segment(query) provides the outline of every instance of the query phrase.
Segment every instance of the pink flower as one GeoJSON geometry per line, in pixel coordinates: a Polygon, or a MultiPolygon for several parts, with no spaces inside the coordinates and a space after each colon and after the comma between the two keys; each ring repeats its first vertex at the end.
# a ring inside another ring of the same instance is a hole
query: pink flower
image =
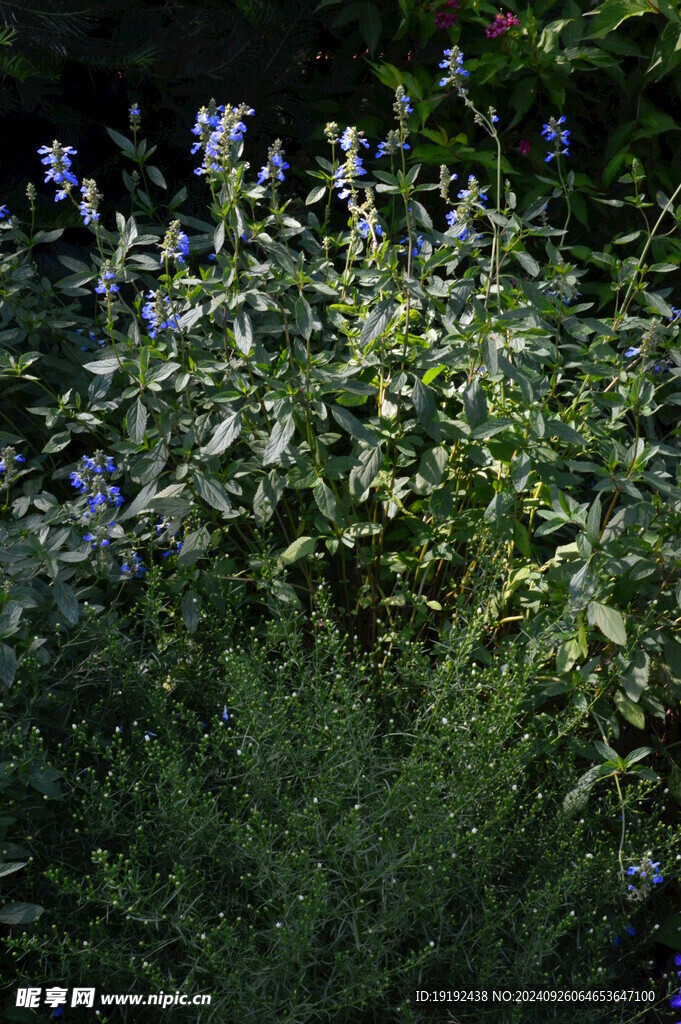
{"type": "Polygon", "coordinates": [[[518,152],[523,156],[528,156],[531,151],[531,145],[528,139],[521,139],[518,145],[518,152]]]}
{"type": "Polygon", "coordinates": [[[447,0],[445,7],[451,9],[451,13],[443,9],[436,12],[435,19],[435,24],[437,28],[445,30],[452,28],[458,23],[458,9],[459,5],[458,0],[447,0]]]}
{"type": "Polygon", "coordinates": [[[495,38],[509,30],[510,28],[518,25],[519,23],[517,16],[509,12],[504,16],[503,11],[495,16],[494,21],[487,27],[486,32],[487,38],[491,39],[495,38]]]}

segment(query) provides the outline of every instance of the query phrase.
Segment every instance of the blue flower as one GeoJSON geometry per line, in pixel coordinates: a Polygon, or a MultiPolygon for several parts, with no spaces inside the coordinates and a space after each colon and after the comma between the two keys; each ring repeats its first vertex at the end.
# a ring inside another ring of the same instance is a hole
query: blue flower
{"type": "Polygon", "coordinates": [[[164,296],[162,300],[158,292],[149,291],[146,296],[150,301],[143,306],[141,313],[142,318],[147,320],[147,330],[151,340],[156,337],[159,330],[168,329],[178,329],[177,321],[170,311],[171,307],[169,296],[164,296]]]}
{"type": "Polygon", "coordinates": [[[50,1015],[50,1019],[60,1019],[64,1016],[64,1011],[63,1007],[56,1007],[50,1015]]]}
{"type": "Polygon", "coordinates": [[[456,81],[457,78],[464,78],[469,77],[470,72],[463,67],[464,55],[458,47],[451,47],[453,48],[444,50],[444,59],[439,63],[439,67],[448,70],[448,74],[441,78],[439,83],[440,87],[444,87],[450,84],[456,84],[461,92],[465,92],[456,81]]]}
{"type": "Polygon", "coordinates": [[[9,217],[9,210],[7,205],[4,204],[0,206],[0,221],[8,217],[9,217]]]}
{"type": "Polygon", "coordinates": [[[187,234],[180,229],[180,220],[174,220],[170,225],[161,244],[161,263],[168,259],[173,258],[177,260],[180,264],[184,264],[185,258],[189,253],[189,240],[187,234]]]}
{"type": "Polygon", "coordinates": [[[632,346],[624,352],[626,358],[631,358],[640,354],[640,348],[632,346]]]}
{"type": "Polygon", "coordinates": [[[229,719],[229,715],[227,710],[227,706],[225,705],[221,716],[222,720],[226,723],[227,723],[229,719]]]}
{"type": "Polygon", "coordinates": [[[613,945],[617,947],[621,945],[621,940],[620,936],[616,935],[613,938],[613,945]]]}
{"type": "Polygon", "coordinates": [[[143,566],[141,557],[134,551],[131,563],[126,562],[121,567],[121,573],[132,578],[141,578],[146,572],[146,568],[143,566]]]}
{"type": "Polygon", "coordinates": [[[677,1009],[681,1008],[681,995],[676,995],[671,997],[670,1002],[670,1007],[673,1009],[677,1009]]]}
{"type": "Polygon", "coordinates": [[[628,936],[632,937],[636,935],[636,931],[634,927],[630,925],[626,925],[625,930],[628,936]]]}
{"type": "Polygon", "coordinates": [[[98,284],[95,288],[95,292],[98,294],[111,294],[119,291],[119,285],[110,283],[115,280],[115,275],[112,270],[106,269],[99,278],[98,284]]]}
{"type": "Polygon", "coordinates": [[[44,182],[52,181],[63,187],[58,190],[55,196],[55,201],[60,201],[66,197],[72,186],[78,186],[78,181],[75,175],[70,171],[71,163],[70,155],[75,155],[78,151],[69,146],[63,146],[56,139],[51,146],[42,146],[37,151],[43,158],[40,163],[49,167],[44,182]]]}
{"type": "Polygon", "coordinates": [[[129,109],[129,116],[130,124],[133,129],[139,127],[141,118],[141,111],[137,102],[133,102],[129,109]]]}
{"type": "Polygon", "coordinates": [[[681,317],[681,308],[676,308],[672,307],[672,315],[670,318],[671,320],[675,320],[679,318],[680,315],[681,317]]]}
{"type": "Polygon", "coordinates": [[[352,146],[354,140],[366,148],[369,148],[369,142],[358,133],[352,127],[346,127],[340,139],[340,144],[342,151],[347,152],[352,146]]]}
{"type": "MultiPolygon", "coordinates": [[[[367,238],[371,232],[371,227],[368,220],[364,219],[359,221],[357,226],[359,231],[363,238],[367,238]]],[[[374,229],[375,235],[382,236],[383,232],[382,228],[380,224],[375,224],[374,229]]]]}
{"type": "Polygon", "coordinates": [[[83,217],[84,225],[87,226],[91,221],[98,222],[100,218],[98,210],[99,203],[102,197],[97,188],[96,182],[92,179],[85,179],[80,189],[82,198],[79,204],[79,211],[83,217]]]}
{"type": "Polygon", "coordinates": [[[268,178],[273,177],[282,182],[285,180],[284,171],[289,169],[289,163],[284,160],[284,152],[281,146],[281,139],[276,139],[272,146],[268,148],[268,161],[261,169],[258,176],[257,183],[261,186],[268,178]]]}
{"type": "Polygon", "coordinates": [[[548,153],[544,162],[550,162],[556,155],[569,155],[569,143],[570,131],[566,129],[561,129],[560,125],[565,123],[566,119],[564,115],[557,119],[551,117],[548,123],[544,124],[542,130],[541,134],[548,142],[555,141],[554,149],[548,153]],[[561,145],[565,148],[560,149],[561,145]]]}
{"type": "Polygon", "coordinates": [[[630,866],[627,870],[627,874],[628,876],[632,876],[638,873],[640,869],[638,867],[634,866],[630,866]]]}

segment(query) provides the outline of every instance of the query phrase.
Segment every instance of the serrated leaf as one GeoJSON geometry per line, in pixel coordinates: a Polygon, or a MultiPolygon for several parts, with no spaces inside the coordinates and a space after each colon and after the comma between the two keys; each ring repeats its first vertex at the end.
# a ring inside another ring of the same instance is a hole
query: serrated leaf
{"type": "Polygon", "coordinates": [[[634,702],[638,702],[643,691],[647,688],[650,669],[650,657],[642,650],[638,649],[633,659],[625,671],[622,676],[622,684],[626,694],[629,699],[634,702]]]}
{"type": "Polygon", "coordinates": [[[329,486],[322,480],[318,479],[313,486],[313,495],[318,507],[323,515],[332,522],[338,523],[342,517],[340,508],[333,492],[329,486]]]}
{"type": "Polygon", "coordinates": [[[227,449],[239,435],[241,430],[241,421],[240,412],[236,411],[230,415],[217,426],[210,440],[201,450],[202,456],[208,456],[219,455],[227,449]]]}
{"type": "Polygon", "coordinates": [[[363,324],[360,336],[360,345],[365,346],[382,334],[390,322],[396,309],[396,303],[392,300],[382,300],[369,312],[363,324]]]}
{"type": "Polygon", "coordinates": [[[488,335],[483,339],[482,346],[482,354],[485,365],[490,373],[494,375],[498,372],[498,352],[496,344],[493,338],[488,335]]]}
{"type": "Polygon", "coordinates": [[[260,526],[269,520],[274,513],[276,507],[285,489],[285,480],[273,469],[267,476],[261,479],[255,494],[253,504],[254,517],[260,526]]]}
{"type": "Polygon", "coordinates": [[[307,536],[302,536],[292,542],[279,557],[282,564],[287,565],[295,562],[302,558],[306,558],[313,554],[316,542],[315,539],[307,536]]]}
{"type": "Polygon", "coordinates": [[[383,459],[381,449],[377,447],[362,452],[359,456],[357,465],[352,469],[349,479],[349,486],[352,497],[359,499],[374,481],[382,465],[383,459]]]}
{"type": "Polygon", "coordinates": [[[74,625],[78,622],[79,614],[79,608],[75,590],[69,584],[58,581],[55,581],[53,589],[55,599],[60,614],[67,623],[74,625]]]}
{"type": "Polygon", "coordinates": [[[93,374],[102,375],[108,375],[112,374],[122,366],[117,358],[106,358],[84,364],[84,368],[93,374]]]}
{"type": "Polygon", "coordinates": [[[422,456],[416,478],[416,487],[419,493],[428,493],[439,486],[448,460],[448,455],[445,449],[439,446],[431,449],[427,449],[422,456]]]}
{"type": "Polygon", "coordinates": [[[244,355],[249,355],[253,344],[253,332],[252,323],[249,315],[241,308],[234,319],[234,335],[237,346],[244,355]]]}
{"type": "Polygon", "coordinates": [[[208,546],[209,540],[208,530],[204,527],[201,527],[197,530],[189,533],[183,538],[182,547],[177,557],[177,565],[184,568],[191,567],[202,556],[208,546]]]}
{"type": "Polygon", "coordinates": [[[220,511],[227,513],[231,511],[232,507],[231,503],[221,483],[215,479],[207,477],[202,473],[196,472],[194,477],[196,489],[202,498],[212,507],[220,511]]]}
{"type": "Polygon", "coordinates": [[[540,264],[531,255],[526,252],[520,251],[515,251],[514,254],[520,264],[523,268],[530,276],[535,277],[540,273],[540,264]]]}
{"type": "Polygon", "coordinates": [[[142,399],[139,396],[129,408],[126,417],[128,433],[132,440],[140,445],[144,440],[148,416],[148,412],[142,399]]]}
{"type": "Polygon", "coordinates": [[[611,606],[595,601],[590,601],[588,607],[588,619],[590,624],[596,626],[609,640],[621,646],[627,643],[625,623],[623,617],[619,611],[611,606]]]}
{"type": "Polygon", "coordinates": [[[484,392],[476,378],[463,392],[463,401],[466,414],[470,427],[474,428],[480,425],[486,421],[488,415],[487,402],[484,392]]]}
{"type": "Polygon", "coordinates": [[[636,728],[642,731],[645,727],[645,715],[640,706],[632,701],[622,693],[618,691],[614,696],[614,701],[616,706],[624,719],[636,728]]]}
{"type": "Polygon", "coordinates": [[[428,425],[433,418],[436,409],[435,402],[432,391],[424,385],[418,376],[415,376],[412,392],[412,400],[419,420],[424,426],[428,425]]]}
{"type": "Polygon", "coordinates": [[[333,406],[330,410],[333,417],[339,425],[354,439],[359,441],[363,441],[375,447],[378,443],[378,439],[372,434],[370,430],[363,425],[361,421],[346,409],[339,406],[333,406]]]}
{"type": "Polygon", "coordinates": [[[295,426],[293,415],[289,414],[285,420],[276,422],[274,426],[266,447],[263,459],[263,465],[266,466],[275,463],[279,463],[283,454],[295,432],[295,426]]]}
{"type": "Polygon", "coordinates": [[[532,468],[532,463],[529,455],[525,452],[521,452],[517,459],[514,459],[512,463],[511,476],[514,488],[518,494],[526,488],[532,468]]]}
{"type": "Polygon", "coordinates": [[[296,300],[295,309],[295,313],[296,323],[300,332],[304,338],[306,342],[310,339],[312,332],[312,321],[313,323],[312,311],[306,299],[302,295],[296,300]]]}

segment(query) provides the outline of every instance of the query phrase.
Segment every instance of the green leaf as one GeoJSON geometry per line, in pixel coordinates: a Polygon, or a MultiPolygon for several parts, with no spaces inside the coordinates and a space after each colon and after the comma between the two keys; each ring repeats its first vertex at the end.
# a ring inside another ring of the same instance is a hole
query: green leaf
{"type": "Polygon", "coordinates": [[[223,247],[225,239],[225,227],[224,222],[222,222],[216,226],[214,233],[214,250],[217,255],[223,247]]]}
{"type": "Polygon", "coordinates": [[[416,487],[419,493],[429,493],[440,484],[448,458],[447,451],[442,447],[427,449],[422,456],[416,478],[416,487]]]}
{"type": "Polygon", "coordinates": [[[109,135],[114,142],[126,155],[132,159],[135,159],[136,155],[135,145],[131,140],[114,129],[107,127],[106,130],[109,135]]]}
{"type": "Polygon", "coordinates": [[[630,752],[624,759],[625,764],[628,766],[632,765],[646,757],[653,752],[653,748],[645,746],[647,747],[643,747],[637,748],[630,752]]]}
{"type": "Polygon", "coordinates": [[[15,862],[0,864],[0,877],[6,876],[19,870],[26,866],[27,862],[15,862]]]}
{"type": "Polygon", "coordinates": [[[274,513],[276,507],[285,489],[285,480],[273,469],[267,476],[261,479],[255,494],[253,504],[254,517],[260,526],[269,520],[274,513]]]}
{"type": "Polygon", "coordinates": [[[645,727],[645,715],[640,706],[632,701],[618,690],[614,696],[614,702],[624,719],[636,728],[642,731],[645,727]]]}
{"type": "Polygon", "coordinates": [[[360,336],[360,345],[363,347],[370,344],[376,337],[380,336],[387,327],[391,320],[396,310],[396,304],[393,300],[387,299],[378,302],[376,306],[370,310],[363,324],[360,336]]]}
{"type": "Polygon", "coordinates": [[[426,427],[434,417],[436,408],[432,391],[424,385],[418,376],[415,376],[412,392],[412,399],[419,421],[426,427]]]}
{"type": "Polygon", "coordinates": [[[167,189],[167,185],[164,177],[161,171],[155,165],[146,165],[146,172],[148,176],[154,184],[163,189],[167,189]]]}
{"type": "Polygon", "coordinates": [[[237,346],[242,353],[246,356],[251,350],[253,343],[253,331],[251,319],[241,308],[234,319],[234,335],[237,346]]]}
{"type": "Polygon", "coordinates": [[[655,931],[655,941],[663,944],[675,951],[679,950],[681,942],[681,913],[675,913],[663,921],[660,925],[659,929],[655,931]]]}
{"type": "Polygon", "coordinates": [[[625,671],[622,676],[622,683],[627,696],[632,702],[638,702],[643,691],[647,688],[650,669],[650,658],[644,651],[638,649],[633,659],[625,671]]]}
{"type": "Polygon", "coordinates": [[[488,335],[483,339],[482,346],[482,355],[485,365],[492,376],[497,373],[499,368],[498,363],[498,352],[496,343],[492,337],[488,335]]]}
{"type": "Polygon", "coordinates": [[[296,301],[295,312],[296,323],[300,332],[304,338],[306,342],[310,339],[312,332],[312,324],[313,322],[312,311],[309,304],[304,297],[300,296],[296,301]]]}
{"type": "Polygon", "coordinates": [[[515,257],[523,268],[530,276],[535,277],[540,273],[540,264],[531,255],[526,252],[517,250],[519,251],[514,251],[515,257]]]}
{"type": "Polygon", "coordinates": [[[340,508],[333,492],[329,486],[322,480],[318,479],[313,486],[313,495],[318,507],[324,516],[332,522],[338,523],[342,517],[340,508]]]}
{"type": "Polygon", "coordinates": [[[148,416],[146,407],[141,397],[138,397],[134,403],[129,407],[126,418],[128,433],[132,440],[139,444],[143,443],[145,435],[148,416]]]}
{"type": "Polygon", "coordinates": [[[487,402],[485,394],[478,380],[476,379],[463,391],[463,401],[466,414],[470,427],[475,428],[486,421],[488,415],[487,402]]]}
{"type": "Polygon", "coordinates": [[[97,375],[111,375],[117,370],[121,368],[121,364],[117,358],[105,358],[84,364],[84,368],[90,372],[97,375]]]}
{"type": "Polygon", "coordinates": [[[228,448],[239,435],[241,431],[241,419],[240,412],[236,411],[227,416],[216,428],[210,440],[201,450],[202,456],[212,456],[221,454],[228,448]]]}
{"type": "Polygon", "coordinates": [[[529,455],[525,452],[521,452],[517,459],[513,460],[512,465],[511,476],[514,488],[519,495],[526,488],[532,468],[532,463],[529,455]]]}
{"type": "Polygon", "coordinates": [[[314,553],[316,539],[306,536],[301,536],[292,542],[279,557],[282,564],[286,565],[291,564],[302,558],[307,558],[314,553]]]}
{"type": "Polygon", "coordinates": [[[197,471],[194,476],[196,488],[201,497],[212,507],[220,511],[227,513],[231,512],[232,506],[230,501],[221,483],[214,479],[208,477],[197,471]]]}
{"type": "Polygon", "coordinates": [[[56,581],[53,588],[55,600],[61,615],[65,621],[74,626],[78,622],[79,614],[79,609],[76,594],[72,586],[68,584],[56,581]]]}
{"type": "Polygon", "coordinates": [[[326,195],[326,186],[317,186],[310,190],[305,201],[307,205],[312,205],[321,200],[326,195]]]}
{"type": "Polygon", "coordinates": [[[186,627],[189,633],[194,634],[198,627],[200,616],[200,597],[193,591],[186,591],[183,595],[181,601],[181,614],[186,627]]]}
{"type": "Polygon", "coordinates": [[[375,479],[382,465],[383,457],[380,448],[376,447],[360,453],[357,464],[350,473],[349,486],[352,497],[359,499],[371,485],[375,479]]]}
{"type": "Polygon", "coordinates": [[[377,5],[372,2],[366,2],[361,5],[359,16],[359,25],[362,36],[373,58],[375,50],[380,38],[382,29],[382,20],[380,11],[377,5]]]}
{"type": "Polygon", "coordinates": [[[208,530],[202,526],[197,530],[189,533],[184,536],[181,549],[177,557],[177,565],[184,568],[191,567],[202,556],[208,546],[209,540],[208,530]]]}
{"type": "Polygon", "coordinates": [[[594,19],[587,22],[587,31],[584,39],[604,38],[612,32],[624,21],[631,17],[636,17],[651,13],[655,9],[645,0],[606,0],[596,11],[586,13],[586,17],[594,19]]]}
{"type": "Polygon", "coordinates": [[[14,680],[16,669],[16,655],[13,649],[4,643],[0,643],[0,681],[6,686],[10,686],[14,680]]]}
{"type": "Polygon", "coordinates": [[[285,420],[275,423],[264,453],[263,464],[265,466],[275,463],[280,463],[282,455],[294,434],[295,426],[293,415],[289,414],[285,420]]]}
{"type": "Polygon", "coordinates": [[[17,902],[5,905],[0,911],[0,923],[11,925],[19,925],[30,924],[36,921],[43,912],[43,907],[36,904],[17,902]]]}
{"type": "Polygon", "coordinates": [[[35,790],[51,798],[58,798],[62,796],[59,781],[63,777],[62,773],[46,765],[34,764],[31,768],[29,776],[29,783],[35,790]]]}
{"type": "Polygon", "coordinates": [[[346,409],[339,406],[333,406],[330,410],[333,417],[340,426],[357,441],[363,441],[375,447],[378,443],[378,439],[361,422],[361,421],[346,409]]]}
{"type": "Polygon", "coordinates": [[[596,625],[606,638],[623,647],[627,643],[625,623],[622,615],[617,609],[592,600],[588,606],[588,620],[591,625],[596,625]]]}

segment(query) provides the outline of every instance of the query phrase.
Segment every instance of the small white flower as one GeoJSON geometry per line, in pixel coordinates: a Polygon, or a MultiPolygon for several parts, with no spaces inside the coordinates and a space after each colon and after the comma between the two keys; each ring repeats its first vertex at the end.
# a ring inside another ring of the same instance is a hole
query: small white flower
{"type": "Polygon", "coordinates": [[[448,724],[448,718],[444,716],[442,718],[442,724],[444,725],[448,724]]]}
{"type": "Polygon", "coordinates": [[[476,834],[478,831],[478,829],[474,827],[474,828],[471,829],[471,833],[474,834],[476,834]]]}
{"type": "Polygon", "coordinates": [[[317,804],[318,802],[318,798],[314,797],[316,798],[313,798],[313,804],[317,804]]]}
{"type": "Polygon", "coordinates": [[[282,924],[279,920],[275,925],[276,928],[279,929],[282,927],[282,924]]]}

